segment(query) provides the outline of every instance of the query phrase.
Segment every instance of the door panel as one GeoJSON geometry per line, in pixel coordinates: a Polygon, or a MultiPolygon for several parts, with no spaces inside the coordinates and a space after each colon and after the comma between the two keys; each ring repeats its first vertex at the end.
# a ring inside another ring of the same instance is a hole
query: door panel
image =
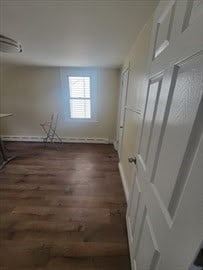
{"type": "Polygon", "coordinates": [[[141,234],[138,252],[136,256],[136,268],[142,270],[149,269],[151,270],[156,269],[157,264],[159,259],[160,253],[156,239],[153,229],[148,216],[146,214],[145,217],[143,224],[143,229],[141,230],[141,234]]]}
{"type": "Polygon", "coordinates": [[[156,28],[156,34],[154,52],[153,59],[154,59],[160,55],[167,47],[169,44],[171,37],[171,32],[172,30],[174,17],[176,5],[174,1],[170,1],[164,12],[160,14],[160,16],[157,21],[156,28]]]}
{"type": "Polygon", "coordinates": [[[130,197],[127,214],[129,240],[132,266],[132,270],[187,270],[191,263],[203,237],[203,221],[200,214],[203,210],[202,200],[203,180],[203,168],[202,164],[203,156],[203,40],[202,26],[203,18],[201,14],[202,3],[194,0],[173,0],[169,1],[161,1],[154,16],[154,22],[150,48],[148,87],[138,152],[136,153],[137,161],[133,183],[133,188],[130,197]]]}
{"type": "Polygon", "coordinates": [[[164,134],[168,116],[170,106],[173,95],[174,88],[178,71],[178,67],[175,66],[174,68],[169,68],[165,73],[163,77],[162,86],[160,92],[159,101],[157,105],[157,111],[156,116],[154,122],[154,127],[153,129],[151,142],[149,146],[149,150],[148,159],[146,162],[147,168],[147,178],[152,180],[153,178],[154,180],[154,173],[156,169],[157,165],[158,157],[162,143],[163,138],[163,134],[164,134]]]}
{"type": "Polygon", "coordinates": [[[155,79],[151,79],[149,83],[147,98],[147,102],[144,119],[144,123],[141,137],[142,137],[140,149],[140,152],[144,161],[146,162],[148,152],[148,148],[150,144],[151,134],[153,129],[154,119],[156,114],[156,110],[159,97],[160,90],[162,81],[162,77],[159,77],[155,79]]]}
{"type": "Polygon", "coordinates": [[[202,165],[203,155],[203,136],[201,136],[194,153],[192,165],[189,173],[185,180],[184,191],[177,206],[175,214],[169,227],[162,215],[160,215],[159,219],[152,214],[160,208],[157,199],[149,188],[147,196],[150,199],[146,201],[148,208],[148,212],[151,214],[150,219],[152,223],[160,250],[160,258],[158,266],[158,270],[166,269],[169,270],[173,269],[176,270],[188,270],[188,269],[201,242],[203,234],[202,232],[203,224],[199,214],[202,213],[202,194],[203,186],[202,181],[203,169],[202,165]]]}
{"type": "Polygon", "coordinates": [[[157,168],[154,177],[151,181],[154,181],[154,184],[158,191],[166,207],[168,207],[171,197],[177,178],[189,138],[202,96],[203,68],[202,64],[203,62],[203,57],[197,56],[198,57],[193,57],[183,63],[178,65],[179,69],[177,77],[169,114],[161,149],[161,150],[157,164],[157,168]]]}
{"type": "Polygon", "coordinates": [[[133,250],[135,258],[136,260],[136,256],[138,252],[139,246],[140,241],[143,229],[143,226],[146,218],[147,210],[144,201],[143,197],[141,194],[137,209],[136,217],[133,230],[134,234],[134,236],[133,241],[134,239],[133,246],[133,250]]]}
{"type": "Polygon", "coordinates": [[[136,103],[137,100],[138,88],[139,85],[137,85],[139,80],[136,67],[133,66],[133,62],[134,61],[130,62],[129,75],[129,80],[128,85],[129,89],[130,89],[128,93],[127,100],[126,104],[128,108],[131,108],[135,110],[139,110],[139,104],[136,103]]]}
{"type": "MultiPolygon", "coordinates": [[[[168,208],[168,210],[172,218],[174,217],[177,208],[181,198],[182,192],[183,194],[185,184],[187,180],[187,175],[189,175],[191,169],[192,169],[195,153],[202,134],[203,128],[203,98],[201,98],[201,102],[200,102],[197,114],[189,140],[180,169],[178,175],[171,199],[168,208]]],[[[200,175],[203,176],[203,174],[200,175]]]]}
{"type": "Polygon", "coordinates": [[[133,245],[134,241],[134,233],[136,217],[138,210],[140,198],[140,193],[141,193],[139,185],[136,180],[133,184],[132,199],[130,203],[130,205],[128,209],[128,217],[131,217],[128,220],[129,233],[130,237],[129,242],[130,240],[131,245],[133,245]]]}
{"type": "Polygon", "coordinates": [[[189,0],[187,1],[186,10],[183,23],[182,30],[183,31],[196,20],[199,18],[197,17],[203,16],[203,4],[202,0],[189,0]]]}

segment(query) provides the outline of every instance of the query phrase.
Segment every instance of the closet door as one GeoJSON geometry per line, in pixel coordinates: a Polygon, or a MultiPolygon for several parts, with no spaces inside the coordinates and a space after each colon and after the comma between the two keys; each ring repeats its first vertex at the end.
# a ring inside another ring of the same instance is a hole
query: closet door
{"type": "Polygon", "coordinates": [[[125,120],[125,108],[127,96],[128,86],[128,80],[129,72],[127,68],[122,74],[121,77],[121,89],[120,100],[120,104],[119,111],[120,109],[119,115],[119,119],[118,136],[118,152],[119,158],[121,157],[121,153],[123,137],[124,124],[125,120]]]}

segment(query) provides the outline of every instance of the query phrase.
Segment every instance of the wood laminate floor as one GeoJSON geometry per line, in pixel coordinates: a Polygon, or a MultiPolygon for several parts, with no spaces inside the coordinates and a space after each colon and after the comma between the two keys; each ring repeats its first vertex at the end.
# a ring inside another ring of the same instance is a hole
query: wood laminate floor
{"type": "Polygon", "coordinates": [[[130,268],[125,218],[126,204],[118,169],[118,159],[112,145],[82,144],[62,144],[56,149],[52,144],[45,148],[42,143],[18,143],[6,143],[9,150],[17,153],[18,157],[7,165],[0,173],[0,270],[50,270],[129,270],[130,268]]]}

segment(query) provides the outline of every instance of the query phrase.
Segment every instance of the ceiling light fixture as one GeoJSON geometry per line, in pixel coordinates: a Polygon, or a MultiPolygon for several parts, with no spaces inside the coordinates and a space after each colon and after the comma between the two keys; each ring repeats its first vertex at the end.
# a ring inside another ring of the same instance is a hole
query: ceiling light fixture
{"type": "Polygon", "coordinates": [[[3,35],[0,35],[0,52],[11,53],[21,53],[22,51],[22,47],[20,43],[14,40],[3,35]]]}

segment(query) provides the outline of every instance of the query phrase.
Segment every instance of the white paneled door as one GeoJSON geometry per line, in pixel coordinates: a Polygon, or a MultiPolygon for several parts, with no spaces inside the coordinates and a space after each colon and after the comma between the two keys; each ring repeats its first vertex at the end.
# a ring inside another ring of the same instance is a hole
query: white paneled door
{"type": "Polygon", "coordinates": [[[188,270],[191,264],[203,238],[203,111],[203,1],[184,0],[161,1],[155,13],[150,49],[149,75],[145,108],[138,152],[135,156],[137,160],[127,214],[127,222],[132,266],[132,270],[188,270]]]}
{"type": "Polygon", "coordinates": [[[121,156],[121,152],[123,137],[124,126],[125,118],[125,110],[127,96],[128,86],[129,71],[127,67],[122,73],[121,78],[121,87],[120,100],[120,104],[119,109],[120,107],[119,117],[118,134],[118,151],[119,159],[121,156]]]}

